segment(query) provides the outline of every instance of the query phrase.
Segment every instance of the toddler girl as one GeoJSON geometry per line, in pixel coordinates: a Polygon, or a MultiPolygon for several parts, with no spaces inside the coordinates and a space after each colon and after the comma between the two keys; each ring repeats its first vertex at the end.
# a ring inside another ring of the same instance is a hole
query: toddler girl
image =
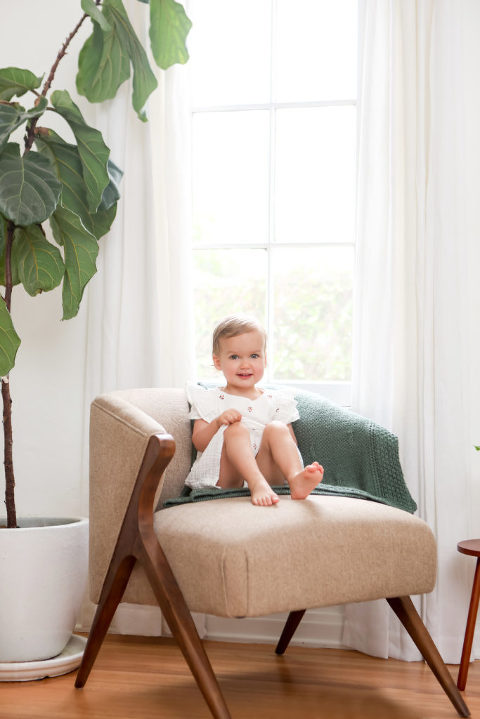
{"type": "Polygon", "coordinates": [[[196,489],[203,487],[235,488],[248,486],[253,504],[261,506],[273,505],[280,500],[270,485],[289,483],[292,499],[305,499],[323,478],[323,467],[316,462],[304,468],[291,423],[299,418],[295,400],[285,392],[261,389],[256,386],[263,376],[266,363],[266,333],[255,319],[239,316],[229,316],[216,327],[213,337],[213,365],[224,374],[225,386],[206,389],[194,384],[187,385],[187,395],[191,408],[190,417],[195,420],[192,439],[198,455],[186,481],[187,486],[196,489]]]}

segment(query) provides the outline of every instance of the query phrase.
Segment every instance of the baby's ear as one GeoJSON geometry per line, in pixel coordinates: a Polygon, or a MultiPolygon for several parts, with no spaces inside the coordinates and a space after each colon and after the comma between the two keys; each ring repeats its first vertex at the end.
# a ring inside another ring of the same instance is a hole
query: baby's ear
{"type": "Polygon", "coordinates": [[[212,356],[214,365],[217,370],[219,370],[221,369],[219,357],[217,355],[213,354],[212,356]]]}

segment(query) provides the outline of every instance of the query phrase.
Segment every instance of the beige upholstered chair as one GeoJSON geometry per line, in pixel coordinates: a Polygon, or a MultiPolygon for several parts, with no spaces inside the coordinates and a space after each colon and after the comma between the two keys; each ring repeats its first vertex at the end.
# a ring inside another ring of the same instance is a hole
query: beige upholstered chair
{"type": "MultiPolygon", "coordinates": [[[[99,604],[75,686],[84,686],[119,601],[159,605],[215,718],[224,719],[231,717],[188,610],[228,617],[249,617],[287,611],[291,612],[276,651],[283,654],[306,609],[385,597],[407,629],[461,717],[470,715],[467,708],[409,597],[433,590],[436,574],[436,544],[428,525],[407,511],[380,502],[363,500],[361,487],[352,497],[337,494],[311,495],[306,501],[294,501],[283,495],[276,507],[254,507],[247,496],[181,504],[154,512],[167,499],[179,496],[191,463],[192,449],[188,406],[183,389],[139,389],[102,395],[92,403],[90,446],[91,459],[90,566],[91,598],[99,604]]],[[[345,456],[357,450],[347,414],[328,407],[322,419],[338,423],[338,433],[344,432],[345,456]]],[[[337,471],[332,458],[326,464],[325,483],[347,471],[346,466],[337,471]]],[[[375,453],[369,426],[360,436],[368,445],[365,457],[375,453]]],[[[342,465],[344,453],[341,446],[335,464],[342,465]]],[[[381,491],[382,476],[375,479],[381,491]]]]}

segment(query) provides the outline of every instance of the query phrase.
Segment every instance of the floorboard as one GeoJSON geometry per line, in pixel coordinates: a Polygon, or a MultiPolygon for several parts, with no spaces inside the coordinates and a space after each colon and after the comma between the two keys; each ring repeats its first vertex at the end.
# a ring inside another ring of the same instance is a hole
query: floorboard
{"type": "MultiPolygon", "coordinates": [[[[401,719],[446,719],[458,716],[427,666],[422,662],[411,663],[377,659],[352,651],[290,647],[283,657],[276,656],[272,645],[252,645],[207,641],[205,647],[218,677],[233,719],[401,719]]],[[[132,719],[210,719],[210,714],[178,649],[171,639],[110,635],[106,639],[85,688],[80,690],[73,688],[75,673],[34,682],[0,683],[0,719],[132,719]]],[[[474,719],[480,719],[480,662],[474,662],[470,668],[465,698],[474,719]]],[[[455,679],[459,668],[453,665],[450,670],[455,679]]]]}

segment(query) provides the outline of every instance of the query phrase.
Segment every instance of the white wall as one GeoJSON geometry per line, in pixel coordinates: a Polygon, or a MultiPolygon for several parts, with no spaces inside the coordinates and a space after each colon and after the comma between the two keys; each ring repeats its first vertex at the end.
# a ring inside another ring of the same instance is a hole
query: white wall
{"type": "MultiPolygon", "coordinates": [[[[85,515],[87,510],[87,490],[84,451],[85,442],[84,401],[83,397],[86,330],[86,298],[77,318],[62,323],[61,289],[32,298],[19,286],[13,289],[12,313],[16,329],[22,341],[17,357],[17,363],[10,376],[13,403],[14,455],[18,515],[85,515]]],[[[29,69],[37,75],[47,74],[62,44],[82,15],[79,0],[48,0],[47,4],[31,0],[17,0],[4,8],[0,49],[0,67],[16,66],[29,69]]],[[[78,51],[90,30],[86,22],[81,35],[73,41],[72,51],[61,61],[54,85],[54,89],[68,89],[74,100],[78,100],[74,82],[78,51]]],[[[79,104],[84,111],[89,104],[81,98],[79,104]]],[[[0,486],[3,505],[3,477],[0,486]]],[[[21,134],[14,139],[21,143],[21,134]]],[[[3,454],[3,434],[0,443],[3,454]]],[[[62,135],[69,137],[62,127],[62,135]]]]}

